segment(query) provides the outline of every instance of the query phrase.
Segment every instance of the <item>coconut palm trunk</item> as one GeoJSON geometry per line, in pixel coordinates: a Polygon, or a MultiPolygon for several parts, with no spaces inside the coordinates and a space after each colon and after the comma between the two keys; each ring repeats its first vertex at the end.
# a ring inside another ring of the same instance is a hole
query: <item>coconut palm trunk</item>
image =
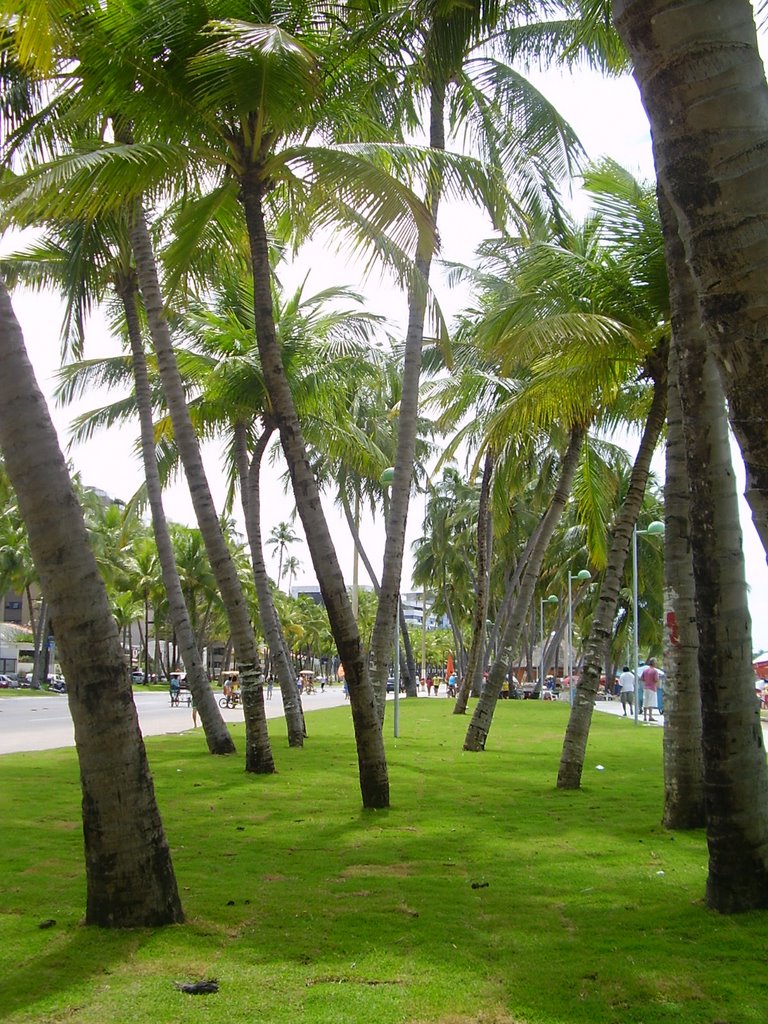
{"type": "Polygon", "coordinates": [[[129,279],[119,280],[114,287],[123,305],[132,355],[136,402],[140,421],[142,460],[153,529],[168,607],[168,613],[179,647],[180,655],[187,674],[187,681],[199,715],[209,749],[212,754],[229,754],[235,752],[235,746],[215,699],[203,664],[198,645],[190,620],[179,577],[169,530],[162,503],[162,488],[155,454],[154,431],[150,390],[143,341],[137,307],[138,290],[132,274],[129,279]]]}
{"type": "Polygon", "coordinates": [[[582,425],[572,427],[568,446],[563,457],[559,480],[547,510],[542,518],[535,545],[531,551],[521,578],[520,588],[501,642],[500,652],[492,666],[467,731],[464,743],[464,750],[479,751],[484,749],[503,682],[506,677],[528,615],[542,563],[552,536],[561,518],[570,493],[586,431],[582,425]]]}
{"type": "Polygon", "coordinates": [[[292,483],[294,495],[336,645],[344,667],[352,711],[357,749],[360,784],[364,807],[381,808],[389,805],[389,783],[383,737],[372,686],[365,663],[359,633],[333,543],[322,508],[319,490],[306,453],[306,447],[277,342],[270,284],[271,272],[268,241],[262,204],[265,185],[246,176],[241,181],[240,197],[245,213],[252,263],[256,336],[263,374],[270,397],[292,483]]]}
{"type": "Polygon", "coordinates": [[[37,386],[6,288],[0,282],[0,446],[28,533],[30,547],[55,630],[58,653],[68,681],[68,701],[73,720],[80,774],[86,869],[86,923],[106,927],[147,927],[182,922],[183,913],[132,696],[128,670],[103,582],[90,547],[82,515],[42,394],[37,386]]]}
{"type": "Polygon", "coordinates": [[[757,44],[753,6],[750,0],[684,0],[678,4],[662,0],[614,0],[614,20],[634,63],[634,72],[652,128],[657,176],[676,213],[679,234],[699,292],[702,320],[719,367],[728,404],[731,425],[740,445],[747,473],[746,495],[758,533],[768,553],[768,433],[765,429],[765,396],[768,389],[768,322],[763,269],[768,261],[768,90],[763,62],[757,44]]]}
{"type": "Polygon", "coordinates": [[[579,788],[596,696],[600,680],[603,653],[611,636],[622,581],[633,532],[646,490],[652,457],[665,423],[667,403],[667,369],[668,345],[662,341],[648,358],[646,368],[654,383],[653,399],[633,467],[626,497],[615,521],[609,555],[589,633],[584,645],[583,663],[570,714],[563,745],[557,781],[558,788],[571,789],[579,788]]]}
{"type": "MultiPolygon", "coordinates": [[[[422,231],[408,295],[408,319],[404,348],[402,386],[398,415],[398,436],[394,472],[386,521],[386,535],[380,592],[371,644],[376,674],[374,687],[380,715],[383,721],[385,705],[387,668],[393,643],[400,591],[407,519],[413,476],[418,418],[419,389],[429,276],[435,245],[437,217],[442,185],[440,175],[435,172],[426,200],[433,231],[422,231]]],[[[445,149],[444,111],[446,92],[445,83],[435,83],[430,90],[430,147],[441,151],[445,149]]]]}
{"type": "Polygon", "coordinates": [[[167,406],[173,427],[175,443],[183,466],[198,524],[225,609],[239,666],[246,733],[245,769],[249,772],[268,774],[275,771],[268,735],[258,648],[247,605],[233,561],[224,539],[204,468],[197,438],[189,415],[182,381],[176,361],[160,288],[152,245],[141,204],[136,202],[129,231],[138,279],[167,406]]]}
{"type": "Polygon", "coordinates": [[[732,469],[728,429],[721,383],[712,356],[708,356],[701,332],[680,339],[679,370],[690,494],[690,519],[699,639],[699,671],[702,705],[702,738],[707,839],[709,854],[706,903],[722,914],[768,908],[768,771],[754,684],[750,620],[735,480],[732,469]]]}
{"type": "MultiPolygon", "coordinates": [[[[679,382],[679,348],[688,338],[700,336],[702,331],[695,289],[674,224],[674,215],[662,195],[660,202],[670,280],[672,339],[670,348],[665,481],[664,490],[665,517],[664,554],[665,577],[664,726],[664,777],[665,785],[663,823],[670,829],[702,828],[705,822],[702,746],[701,702],[698,668],[698,639],[689,517],[689,488],[679,382]]],[[[702,336],[697,345],[704,348],[706,342],[702,336]]]]}
{"type": "MultiPolygon", "coordinates": [[[[300,696],[272,595],[261,539],[261,516],[260,473],[262,458],[274,430],[268,423],[256,442],[250,461],[242,438],[236,441],[241,495],[263,635],[269,648],[272,670],[277,676],[280,687],[290,747],[302,747],[306,731],[300,696]]],[[[243,432],[235,426],[236,438],[243,432]]]]}
{"type": "Polygon", "coordinates": [[[484,656],[486,647],[486,622],[490,585],[490,562],[492,538],[492,519],[490,509],[490,498],[494,464],[494,458],[490,449],[486,452],[479,496],[477,534],[476,597],[473,611],[471,640],[466,669],[457,696],[453,714],[465,714],[470,693],[479,688],[482,677],[484,656]]]}

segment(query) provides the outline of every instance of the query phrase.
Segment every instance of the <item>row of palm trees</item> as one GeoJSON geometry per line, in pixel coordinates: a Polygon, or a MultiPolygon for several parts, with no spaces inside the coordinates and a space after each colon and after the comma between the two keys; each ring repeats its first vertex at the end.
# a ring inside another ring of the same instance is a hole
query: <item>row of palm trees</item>
{"type": "MultiPolygon", "coordinates": [[[[712,556],[721,536],[706,530],[715,513],[730,525],[726,471],[713,478],[698,400],[717,423],[717,379],[695,375],[707,364],[683,309],[696,289],[715,288],[706,247],[691,281],[673,244],[678,232],[690,256],[699,237],[690,197],[671,173],[660,228],[652,194],[614,166],[597,167],[586,178],[599,201],[598,216],[572,225],[556,200],[557,185],[579,151],[570,131],[509,62],[546,53],[570,61],[585,53],[608,68],[625,60],[601,2],[520,4],[247,4],[236,21],[228,5],[155,0],[87,9],[51,0],[52,18],[28,17],[37,6],[18,3],[5,30],[7,146],[4,209],[9,222],[47,226],[49,262],[20,261],[41,284],[71,282],[69,337],[77,350],[79,324],[90,303],[113,297],[125,325],[150,508],[173,624],[203,717],[215,732],[215,708],[195,665],[194,633],[162,509],[162,481],[177,459],[183,468],[243,679],[247,771],[274,771],[260,683],[259,647],[246,595],[212,499],[198,445],[207,428],[229,433],[229,473],[243,505],[262,630],[282,686],[291,742],[301,743],[303,726],[290,659],[263,559],[259,467],[273,437],[278,437],[349,689],[363,802],[369,809],[389,805],[389,786],[382,730],[386,672],[394,634],[408,503],[414,477],[426,477],[416,440],[425,401],[460,427],[448,450],[466,445],[479,480],[473,621],[463,702],[491,652],[494,663],[464,739],[467,750],[483,750],[503,680],[519,650],[552,545],[572,505],[589,542],[584,555],[603,568],[585,641],[584,670],[566,734],[558,784],[578,787],[599,674],[614,637],[630,539],[647,490],[650,460],[666,418],[669,349],[674,354],[689,479],[699,638],[713,663],[738,676],[737,701],[748,710],[745,655],[721,660],[728,639],[716,626],[724,585],[739,588],[737,561],[712,556]],[[330,331],[320,338],[340,356],[301,370],[302,340],[291,334],[276,283],[279,251],[330,225],[360,254],[395,273],[409,297],[409,318],[397,373],[384,373],[388,408],[397,412],[392,481],[385,501],[385,555],[371,645],[364,644],[319,498],[324,479],[343,481],[339,499],[353,528],[383,466],[376,430],[360,428],[383,390],[375,359],[360,359],[375,324],[362,312],[356,338],[330,331]],[[450,341],[428,288],[442,200],[460,191],[481,203],[504,233],[481,252],[476,306],[450,341]],[[642,429],[640,448],[623,486],[611,468],[602,434],[625,419],[642,429]],[[234,329],[225,357],[211,359],[210,340],[234,329]],[[448,152],[464,130],[475,148],[471,157],[448,152]],[[491,587],[494,548],[504,569],[501,596],[491,587]],[[209,389],[189,368],[209,360],[209,389]],[[423,364],[438,374],[420,396],[423,364]],[[485,627],[491,607],[496,614],[492,647],[485,627]],[[423,345],[431,321],[435,344],[423,345]]],[[[119,657],[116,629],[42,400],[32,381],[7,296],[2,295],[1,370],[29,395],[36,425],[20,443],[12,394],[0,407],[0,438],[68,671],[85,794],[90,921],[131,924],[180,919],[181,908],[119,657]],[[112,747],[127,746],[141,794],[105,790],[103,754],[88,739],[103,708],[94,688],[106,678],[119,698],[112,747]],[[146,822],[144,846],[121,849],[96,825],[116,799],[146,822]],[[129,913],[112,896],[130,890],[146,861],[158,864],[154,881],[129,913]],[[75,581],[92,595],[89,603],[66,601],[75,581]]],[[[732,807],[754,796],[762,808],[768,777],[755,756],[748,787],[722,761],[724,700],[712,683],[704,700],[702,778],[707,815],[712,840],[759,881],[746,887],[719,857],[711,876],[710,902],[722,910],[761,905],[765,814],[747,831],[732,807]],[[736,800],[720,799],[724,769],[736,800]]],[[[759,442],[735,382],[744,369],[719,352],[752,479],[753,510],[760,516],[759,442]]],[[[636,33],[629,2],[618,5],[629,48],[637,58],[651,33],[636,33]]],[[[705,323],[716,332],[732,307],[711,302],[705,323]]],[[[457,605],[445,571],[440,593],[452,615],[457,605]]],[[[229,749],[221,731],[211,749],[229,749]]]]}

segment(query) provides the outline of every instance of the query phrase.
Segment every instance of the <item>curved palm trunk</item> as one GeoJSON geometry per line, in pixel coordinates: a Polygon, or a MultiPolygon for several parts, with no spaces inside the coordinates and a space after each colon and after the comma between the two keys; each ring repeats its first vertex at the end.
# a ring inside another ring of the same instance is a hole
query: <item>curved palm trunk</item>
{"type": "MultiPolygon", "coordinates": [[[[302,747],[306,731],[300,696],[272,595],[261,540],[260,491],[260,470],[262,458],[274,428],[267,426],[259,437],[249,465],[244,443],[237,443],[241,494],[262,630],[269,649],[272,669],[277,676],[281,690],[289,743],[289,747],[302,747]]],[[[241,432],[235,427],[236,435],[241,432]]]]}
{"type": "Polygon", "coordinates": [[[295,498],[338,652],[344,666],[355,730],[361,793],[366,808],[381,808],[389,805],[389,782],[383,737],[373,691],[363,656],[359,633],[333,543],[323,512],[318,487],[307,456],[305,445],[276,337],[270,284],[271,276],[268,242],[263,212],[261,188],[247,178],[241,181],[240,197],[244,207],[252,262],[256,335],[263,373],[271,399],[284,453],[291,477],[295,498]]]}
{"type": "Polygon", "coordinates": [[[584,645],[583,665],[566,729],[557,781],[558,788],[573,789],[579,788],[593,711],[601,673],[602,655],[610,638],[631,539],[646,489],[651,461],[665,422],[667,402],[667,346],[663,342],[651,356],[649,370],[654,382],[653,400],[632,470],[626,498],[614,524],[612,542],[596,608],[593,616],[589,635],[584,645]]]}
{"type": "Polygon", "coordinates": [[[485,459],[479,497],[477,536],[477,565],[476,569],[477,593],[472,622],[472,635],[466,670],[458,692],[453,714],[465,714],[470,693],[479,688],[482,675],[486,636],[486,622],[490,584],[490,560],[492,536],[490,505],[490,496],[494,465],[494,456],[488,449],[485,459]]]}
{"type": "Polygon", "coordinates": [[[754,686],[751,633],[738,507],[722,388],[712,356],[708,356],[699,334],[688,336],[680,350],[680,392],[683,406],[687,464],[691,491],[690,516],[699,639],[699,669],[702,704],[702,737],[709,868],[706,889],[706,903],[722,914],[768,908],[768,771],[754,686]]]}
{"type": "Polygon", "coordinates": [[[487,737],[503,682],[509,671],[510,664],[528,615],[542,563],[549,543],[565,508],[571,489],[586,431],[583,426],[574,426],[571,431],[569,443],[563,458],[559,480],[549,506],[540,523],[536,543],[531,551],[521,578],[520,588],[501,642],[501,650],[490,670],[487,680],[477,704],[464,741],[464,750],[479,751],[484,749],[487,737]]]}
{"type": "Polygon", "coordinates": [[[664,491],[666,529],[664,539],[665,582],[664,721],[664,768],[665,790],[663,821],[666,827],[673,829],[699,828],[705,826],[702,747],[701,702],[698,668],[698,640],[689,519],[689,489],[679,382],[679,349],[687,339],[701,332],[696,292],[674,225],[672,212],[661,195],[660,202],[670,280],[670,295],[672,310],[672,343],[670,349],[665,486],[664,491]]]}
{"type": "MultiPolygon", "coordinates": [[[[376,676],[374,687],[380,715],[383,721],[385,705],[387,666],[393,644],[401,580],[407,518],[412,482],[418,419],[419,388],[429,275],[435,245],[437,216],[442,184],[439,175],[435,174],[426,202],[435,231],[421,235],[415,262],[413,279],[408,298],[408,321],[405,340],[401,398],[399,406],[397,447],[388,513],[386,517],[386,535],[381,586],[371,645],[374,659],[376,676]]],[[[444,84],[434,84],[430,94],[430,148],[445,150],[444,110],[446,90],[444,84]]]]}
{"type": "Polygon", "coordinates": [[[758,533],[768,553],[768,438],[764,413],[768,376],[765,354],[768,341],[768,308],[765,301],[763,269],[768,262],[768,231],[764,212],[768,206],[768,86],[756,36],[753,7],[749,0],[686,0],[674,4],[664,0],[614,0],[614,19],[634,63],[634,72],[653,131],[654,153],[658,178],[675,211],[679,233],[699,292],[702,319],[716,357],[728,404],[731,425],[740,445],[747,473],[746,495],[758,533]]]}
{"type": "Polygon", "coordinates": [[[132,696],[129,675],[105,589],[89,544],[83,519],[52,424],[24,348],[24,342],[5,287],[0,282],[0,445],[28,532],[30,548],[55,627],[58,653],[68,681],[68,701],[74,724],[81,785],[86,871],[86,923],[106,927],[146,927],[182,922],[183,913],[132,696]]]}
{"type": "Polygon", "coordinates": [[[159,284],[153,250],[141,205],[137,201],[130,229],[130,236],[136,264],[136,269],[167,406],[173,427],[175,441],[184,469],[196,517],[226,613],[240,670],[241,689],[246,732],[245,770],[249,772],[268,774],[275,771],[268,735],[257,643],[236,569],[224,539],[205,472],[196,435],[189,415],[183,386],[176,361],[159,284]]]}
{"type": "Polygon", "coordinates": [[[136,402],[140,421],[142,460],[154,534],[164,587],[168,601],[168,614],[177,639],[188,682],[201,722],[210,753],[221,755],[235,753],[235,745],[218,707],[205,671],[184,598],[162,501],[162,488],[155,455],[154,434],[150,390],[142,336],[136,305],[137,293],[136,283],[132,280],[115,286],[123,305],[132,355],[136,402]]]}

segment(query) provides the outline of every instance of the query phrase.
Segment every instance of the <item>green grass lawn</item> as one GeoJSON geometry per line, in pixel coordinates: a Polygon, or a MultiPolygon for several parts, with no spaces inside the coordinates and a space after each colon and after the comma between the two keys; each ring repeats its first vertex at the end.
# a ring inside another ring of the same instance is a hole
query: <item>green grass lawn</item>
{"type": "Polygon", "coordinates": [[[662,827],[661,729],[644,729],[617,717],[595,714],[581,792],[557,792],[554,784],[568,706],[535,702],[500,702],[485,754],[460,751],[467,720],[451,716],[448,701],[402,701],[399,740],[388,740],[392,806],[387,812],[361,812],[349,707],[313,713],[307,718],[311,735],[303,752],[286,748],[282,723],[271,723],[279,774],[269,777],[245,776],[241,758],[215,759],[206,754],[200,733],[149,739],[147,744],[188,921],[183,927],[117,933],[81,927],[84,889],[76,759],[71,750],[0,757],[4,865],[0,917],[0,1021],[156,1024],[199,1021],[274,1024],[656,1024],[764,1024],[768,1017],[768,912],[724,918],[703,908],[707,855],[703,833],[667,833],[662,827]],[[176,990],[172,982],[219,978],[218,994],[192,997],[176,990]]]}

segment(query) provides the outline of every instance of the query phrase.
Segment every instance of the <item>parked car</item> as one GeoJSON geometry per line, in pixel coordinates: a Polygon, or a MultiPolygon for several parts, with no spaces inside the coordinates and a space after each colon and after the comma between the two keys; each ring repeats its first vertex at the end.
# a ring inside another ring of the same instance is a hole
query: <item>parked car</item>
{"type": "Polygon", "coordinates": [[[11,688],[17,685],[10,677],[4,674],[0,674],[0,688],[11,688]]]}
{"type": "Polygon", "coordinates": [[[143,684],[146,678],[144,672],[136,670],[131,672],[131,679],[133,683],[143,684]]]}

